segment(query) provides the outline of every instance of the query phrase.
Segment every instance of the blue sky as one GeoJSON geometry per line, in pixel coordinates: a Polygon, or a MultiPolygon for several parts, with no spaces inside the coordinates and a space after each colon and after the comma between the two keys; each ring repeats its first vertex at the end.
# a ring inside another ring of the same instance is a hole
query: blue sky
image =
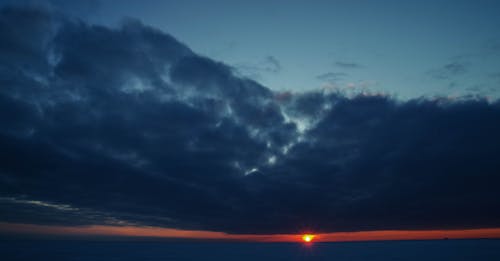
{"type": "Polygon", "coordinates": [[[240,74],[254,79],[274,90],[297,92],[321,88],[345,90],[349,92],[369,91],[386,93],[404,99],[418,97],[478,95],[494,98],[499,97],[500,73],[500,17],[498,13],[500,2],[491,0],[381,1],[338,0],[332,1],[233,1],[225,0],[203,1],[190,0],[176,1],[143,1],[119,0],[115,1],[83,1],[78,4],[61,1],[51,1],[52,5],[73,13],[95,23],[116,26],[126,17],[136,18],[169,33],[192,48],[196,52],[234,67],[240,74]]]}
{"type": "Polygon", "coordinates": [[[257,1],[118,1],[108,1],[96,2],[86,15],[98,23],[117,24],[124,17],[136,17],[171,34],[191,47],[194,51],[233,66],[243,75],[254,78],[272,89],[298,91],[322,88],[361,89],[392,94],[400,98],[409,98],[421,96],[459,96],[468,94],[498,97],[500,78],[500,17],[498,13],[500,5],[499,1],[462,1],[448,0],[426,1],[257,1]]]}

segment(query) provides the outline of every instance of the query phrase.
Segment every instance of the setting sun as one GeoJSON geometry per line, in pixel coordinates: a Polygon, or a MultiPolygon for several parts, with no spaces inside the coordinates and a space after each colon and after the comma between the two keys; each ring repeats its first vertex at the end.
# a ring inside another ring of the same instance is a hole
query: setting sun
{"type": "Polygon", "coordinates": [[[311,242],[315,237],[315,235],[309,234],[304,234],[302,237],[303,241],[307,242],[311,242]]]}

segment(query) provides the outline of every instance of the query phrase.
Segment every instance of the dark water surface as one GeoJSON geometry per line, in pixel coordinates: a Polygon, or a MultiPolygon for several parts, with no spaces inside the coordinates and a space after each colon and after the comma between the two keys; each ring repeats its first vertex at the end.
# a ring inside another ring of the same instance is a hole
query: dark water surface
{"type": "Polygon", "coordinates": [[[230,260],[256,260],[260,261],[269,260],[331,260],[340,261],[347,260],[351,261],[366,260],[374,261],[383,260],[462,260],[479,261],[486,260],[491,261],[500,260],[500,240],[446,240],[424,241],[396,241],[341,243],[316,243],[310,246],[294,243],[231,243],[209,242],[181,242],[117,241],[41,240],[37,241],[17,240],[1,240],[0,245],[0,260],[8,261],[13,260],[79,260],[83,261],[106,260],[213,260],[221,261],[230,260]]]}

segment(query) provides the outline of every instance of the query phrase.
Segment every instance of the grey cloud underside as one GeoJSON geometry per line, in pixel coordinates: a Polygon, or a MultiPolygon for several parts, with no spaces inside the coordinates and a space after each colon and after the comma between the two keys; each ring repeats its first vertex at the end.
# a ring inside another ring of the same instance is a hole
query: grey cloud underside
{"type": "Polygon", "coordinates": [[[416,99],[408,101],[397,101],[387,96],[366,96],[346,97],[337,93],[311,92],[300,94],[276,93],[254,81],[236,76],[230,67],[197,54],[168,34],[134,21],[127,21],[119,28],[96,26],[38,9],[6,8],[0,12],[0,156],[0,221],[65,225],[106,224],[132,224],[221,231],[233,233],[292,233],[307,229],[322,231],[349,231],[387,229],[474,228],[500,226],[500,135],[500,103],[483,100],[416,99]]]}

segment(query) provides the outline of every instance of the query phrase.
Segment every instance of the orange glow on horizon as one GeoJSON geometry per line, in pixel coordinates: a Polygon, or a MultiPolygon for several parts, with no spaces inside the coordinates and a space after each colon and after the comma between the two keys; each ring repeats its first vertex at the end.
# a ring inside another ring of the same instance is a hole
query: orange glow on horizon
{"type": "MultiPolygon", "coordinates": [[[[279,234],[265,235],[243,234],[228,234],[223,232],[173,229],[170,228],[130,226],[107,226],[103,225],[83,226],[54,226],[0,222],[0,235],[21,235],[76,236],[94,236],[143,237],[216,240],[239,241],[272,242],[298,242],[298,235],[294,234],[279,234]]],[[[413,240],[442,239],[447,238],[451,239],[496,238],[500,238],[500,228],[484,228],[482,229],[452,230],[400,230],[345,232],[340,232],[316,234],[309,234],[299,235],[301,242],[309,242],[313,241],[322,242],[368,241],[385,240],[413,240]]]]}

